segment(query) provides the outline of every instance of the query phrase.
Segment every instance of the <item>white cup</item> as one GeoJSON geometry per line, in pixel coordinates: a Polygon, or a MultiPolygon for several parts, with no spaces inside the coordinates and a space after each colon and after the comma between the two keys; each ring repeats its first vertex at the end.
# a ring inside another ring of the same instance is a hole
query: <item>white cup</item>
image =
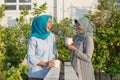
{"type": "Polygon", "coordinates": [[[54,60],[54,67],[60,67],[61,65],[61,61],[59,60],[54,60]]]}
{"type": "Polygon", "coordinates": [[[65,45],[67,46],[72,44],[73,43],[73,39],[71,38],[65,38],[65,45]]]}

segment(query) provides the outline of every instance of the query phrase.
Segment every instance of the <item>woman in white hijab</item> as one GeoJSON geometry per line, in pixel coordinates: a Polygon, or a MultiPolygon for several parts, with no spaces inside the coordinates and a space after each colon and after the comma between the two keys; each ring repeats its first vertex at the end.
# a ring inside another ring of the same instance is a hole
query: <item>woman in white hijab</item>
{"type": "Polygon", "coordinates": [[[73,45],[69,45],[67,46],[69,50],[70,49],[72,52],[72,58],[71,63],[76,72],[78,76],[79,80],[95,80],[94,73],[94,71],[91,60],[94,48],[93,36],[93,32],[95,28],[93,24],[86,18],[82,17],[84,18],[77,19],[75,20],[76,28],[76,35],[74,37],[74,43],[73,45]]]}

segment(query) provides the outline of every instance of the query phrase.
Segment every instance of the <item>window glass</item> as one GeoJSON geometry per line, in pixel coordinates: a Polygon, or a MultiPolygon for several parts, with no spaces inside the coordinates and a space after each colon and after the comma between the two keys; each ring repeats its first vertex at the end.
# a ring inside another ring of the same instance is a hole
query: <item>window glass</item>
{"type": "Polygon", "coordinates": [[[19,8],[19,10],[22,10],[23,6],[27,6],[25,7],[29,10],[31,10],[31,5],[20,5],[19,8]]]}
{"type": "Polygon", "coordinates": [[[16,10],[16,5],[6,5],[6,10],[16,10]]]}
{"type": "Polygon", "coordinates": [[[115,0],[115,2],[120,3],[120,0],[115,0]]]}
{"type": "Polygon", "coordinates": [[[5,3],[15,3],[17,1],[15,0],[5,0],[5,3]]]}
{"type": "Polygon", "coordinates": [[[114,6],[118,9],[120,9],[120,5],[118,4],[117,4],[114,6]]]}
{"type": "Polygon", "coordinates": [[[31,0],[19,0],[19,2],[31,2],[31,0]]]}

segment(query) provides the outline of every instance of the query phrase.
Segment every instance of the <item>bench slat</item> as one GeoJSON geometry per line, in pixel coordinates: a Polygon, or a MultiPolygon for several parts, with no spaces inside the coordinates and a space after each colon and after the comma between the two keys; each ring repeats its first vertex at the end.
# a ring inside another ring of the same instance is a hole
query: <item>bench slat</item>
{"type": "Polygon", "coordinates": [[[70,62],[64,62],[64,80],[78,80],[78,78],[73,68],[74,67],[72,67],[70,62]]]}
{"type": "Polygon", "coordinates": [[[45,80],[59,80],[60,68],[54,67],[52,67],[44,79],[45,80]]]}

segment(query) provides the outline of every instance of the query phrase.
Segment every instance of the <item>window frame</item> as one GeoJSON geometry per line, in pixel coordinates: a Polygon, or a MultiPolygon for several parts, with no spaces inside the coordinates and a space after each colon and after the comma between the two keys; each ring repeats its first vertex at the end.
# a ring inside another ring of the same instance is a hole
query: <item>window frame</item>
{"type": "Polygon", "coordinates": [[[32,0],[4,0],[4,2],[6,5],[6,10],[22,10],[22,7],[21,6],[25,5],[26,6],[28,10],[32,10],[32,3],[31,5],[32,0]],[[9,6],[10,6],[10,7],[9,8],[9,6]]]}

